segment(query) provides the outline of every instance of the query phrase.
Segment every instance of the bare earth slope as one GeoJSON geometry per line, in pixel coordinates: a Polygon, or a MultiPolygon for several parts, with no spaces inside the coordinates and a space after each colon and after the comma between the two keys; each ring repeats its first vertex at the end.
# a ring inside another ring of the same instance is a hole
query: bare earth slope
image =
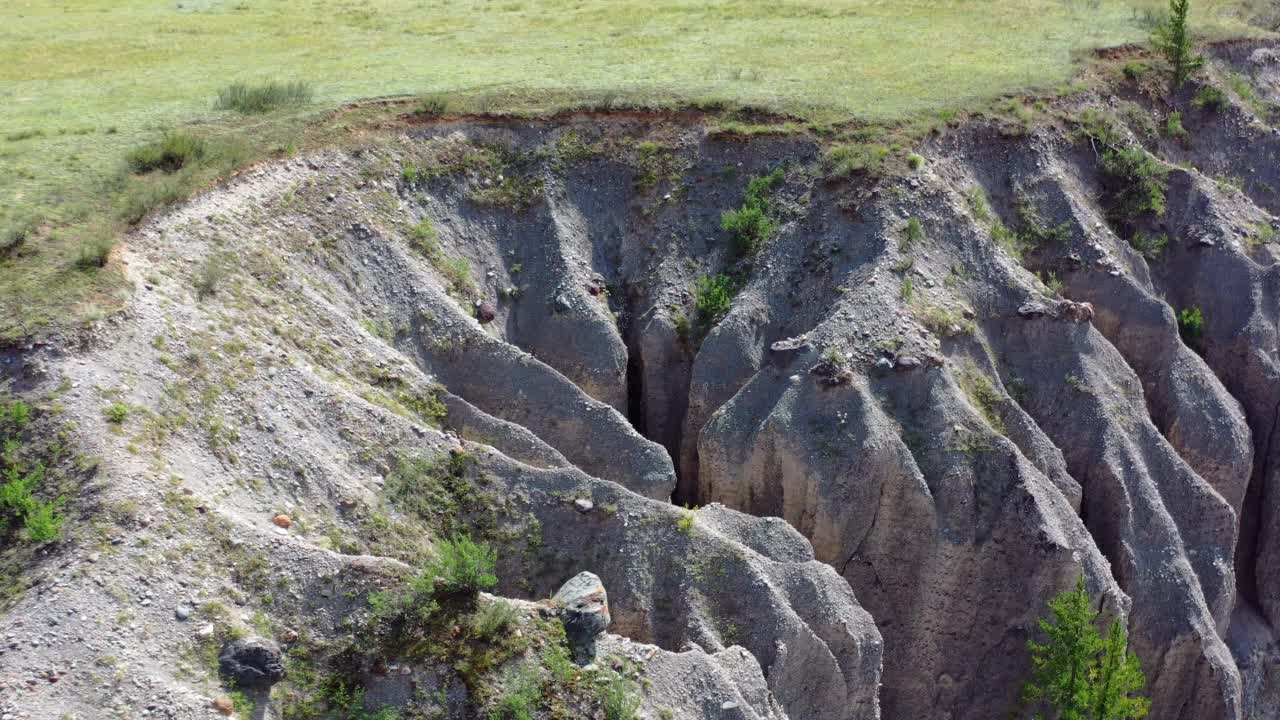
{"type": "MultiPolygon", "coordinates": [[[[1023,131],[978,121],[926,139],[920,169],[883,177],[828,178],[817,141],[801,136],[732,137],[708,132],[693,116],[562,117],[552,121],[447,120],[253,170],[141,229],[122,258],[138,286],[129,310],[76,351],[38,348],[6,367],[19,386],[57,406],[100,462],[95,518],[40,565],[41,579],[14,607],[0,667],[0,710],[33,719],[120,709],[120,716],[205,717],[219,684],[201,655],[234,629],[272,635],[290,647],[286,680],[257,704],[259,716],[307,718],[308,674],[339,673],[383,704],[453,717],[485,717],[540,648],[536,605],[522,622],[536,646],[475,674],[432,656],[377,658],[344,644],[367,611],[369,590],[394,586],[439,537],[464,531],[498,548],[499,596],[538,600],[582,569],[599,574],[609,592],[614,620],[599,663],[634,675],[649,718],[993,718],[1008,714],[1027,671],[1026,644],[1048,600],[1083,576],[1103,615],[1124,619],[1148,679],[1155,719],[1276,719],[1280,593],[1280,377],[1276,220],[1280,133],[1238,96],[1217,110],[1185,104],[1186,139],[1146,134],[1140,116],[1163,123],[1167,109],[1133,98],[1079,98],[1068,109],[1111,111],[1120,141],[1167,159],[1167,213],[1116,220],[1115,187],[1095,143],[1063,121],[1023,131]],[[767,200],[778,231],[746,258],[720,227],[721,212],[740,206],[748,179],[782,170],[767,200]],[[698,313],[694,286],[719,272],[735,277],[736,295],[723,319],[698,313]],[[1180,338],[1178,311],[1197,306],[1205,319],[1201,338],[1180,338]],[[124,425],[109,432],[101,408],[118,400],[132,409],[124,425]],[[1127,238],[1166,234],[1167,249],[1143,255],[1127,238]]],[[[1254,47],[1223,52],[1261,96],[1277,101],[1278,55],[1254,47]]]]}

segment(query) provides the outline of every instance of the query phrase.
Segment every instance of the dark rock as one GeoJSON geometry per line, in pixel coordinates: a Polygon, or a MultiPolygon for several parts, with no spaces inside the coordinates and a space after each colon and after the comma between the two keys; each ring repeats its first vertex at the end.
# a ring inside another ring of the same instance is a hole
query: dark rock
{"type": "Polygon", "coordinates": [[[572,309],[572,305],[567,297],[563,295],[558,295],[554,298],[553,305],[556,312],[560,313],[564,313],[568,312],[572,309]]]}
{"type": "Polygon", "coordinates": [[[496,307],[491,303],[486,302],[479,305],[476,310],[476,316],[481,324],[487,324],[493,321],[496,316],[496,307]]]}
{"type": "Polygon", "coordinates": [[[873,368],[876,373],[882,375],[886,374],[892,370],[894,365],[891,359],[884,357],[879,357],[873,365],[873,368]]]}
{"type": "Polygon", "coordinates": [[[596,637],[605,631],[611,621],[605,588],[597,575],[583,571],[565,583],[551,599],[561,610],[561,618],[575,662],[583,666],[593,661],[596,654],[596,637]]]}
{"type": "Polygon", "coordinates": [[[220,675],[235,682],[236,687],[254,689],[266,689],[283,679],[285,673],[279,648],[274,642],[261,638],[245,638],[227,643],[219,654],[218,663],[220,675]]]}
{"type": "Polygon", "coordinates": [[[1050,312],[1051,308],[1044,303],[1036,300],[1032,300],[1025,303],[1018,308],[1018,314],[1025,319],[1033,319],[1042,317],[1050,312]]]}
{"type": "Polygon", "coordinates": [[[894,369],[900,372],[910,371],[920,367],[922,363],[918,358],[911,356],[899,356],[894,363],[894,369]]]}

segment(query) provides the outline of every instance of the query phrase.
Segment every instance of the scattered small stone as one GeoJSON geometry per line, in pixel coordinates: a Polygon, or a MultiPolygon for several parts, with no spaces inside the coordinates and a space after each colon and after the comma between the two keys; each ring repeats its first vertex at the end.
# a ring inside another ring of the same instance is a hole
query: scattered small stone
{"type": "Polygon", "coordinates": [[[180,621],[185,621],[189,619],[192,613],[192,608],[185,606],[178,606],[174,612],[175,618],[180,621]]]}
{"type": "Polygon", "coordinates": [[[230,697],[223,695],[214,699],[210,704],[213,709],[222,714],[229,716],[234,712],[234,706],[230,697]]]}
{"type": "Polygon", "coordinates": [[[730,701],[724,701],[721,705],[721,710],[730,710],[738,708],[740,706],[737,702],[729,700],[730,701]]]}
{"type": "Polygon", "coordinates": [[[591,500],[583,498],[579,498],[574,501],[575,508],[580,512],[585,513],[589,512],[595,507],[591,500]]]}

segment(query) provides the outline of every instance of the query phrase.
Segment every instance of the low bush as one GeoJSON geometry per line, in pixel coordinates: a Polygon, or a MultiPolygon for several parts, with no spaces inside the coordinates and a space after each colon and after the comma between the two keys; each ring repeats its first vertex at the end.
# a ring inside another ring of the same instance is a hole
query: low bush
{"type": "Polygon", "coordinates": [[[751,257],[777,232],[777,225],[768,215],[769,204],[768,195],[770,191],[780,185],[784,180],[783,170],[779,168],[766,175],[752,178],[749,182],[740,208],[722,213],[721,228],[730,233],[736,253],[741,256],[751,257]]]}
{"type": "Polygon", "coordinates": [[[700,322],[705,326],[713,326],[725,317],[731,309],[732,301],[738,290],[737,284],[731,276],[723,274],[699,278],[695,290],[695,306],[700,322]]]}
{"type": "Polygon", "coordinates": [[[1101,168],[1108,184],[1112,200],[1111,214],[1120,221],[1131,222],[1144,215],[1162,216],[1165,212],[1166,188],[1165,178],[1169,170],[1143,148],[1134,146],[1117,149],[1108,149],[1102,156],[1101,168]]]}
{"type": "Polygon", "coordinates": [[[117,402],[112,404],[105,408],[103,412],[108,422],[117,425],[123,424],[127,418],[129,413],[129,407],[122,403],[117,402]]]}
{"type": "Polygon", "coordinates": [[[1218,111],[1225,107],[1227,103],[1227,98],[1225,93],[1220,89],[1212,85],[1207,84],[1200,87],[1194,97],[1192,102],[1196,107],[1213,111],[1218,111]]]}
{"type": "Polygon", "coordinates": [[[909,251],[914,244],[924,239],[924,232],[923,227],[919,219],[915,217],[908,218],[900,248],[905,252],[909,251]]]}
{"type": "Polygon", "coordinates": [[[283,106],[307,104],[312,99],[313,91],[310,85],[304,82],[284,82],[269,81],[258,85],[251,85],[241,82],[235,82],[220,91],[214,105],[216,110],[232,110],[244,114],[253,114],[264,113],[283,106]]]}
{"type": "Polygon", "coordinates": [[[889,147],[873,143],[850,143],[835,146],[827,150],[823,157],[824,169],[831,175],[837,177],[847,177],[861,173],[875,175],[881,170],[891,151],[889,147]]]}
{"type": "Polygon", "coordinates": [[[1169,241],[1168,235],[1163,233],[1155,234],[1149,234],[1138,230],[1129,240],[1130,245],[1148,260],[1157,260],[1162,257],[1168,245],[1169,241]]]}
{"type": "Polygon", "coordinates": [[[415,113],[421,115],[432,117],[444,115],[448,109],[448,100],[444,96],[436,94],[420,96],[415,107],[415,113]]]}
{"type": "Polygon", "coordinates": [[[494,572],[496,564],[496,553],[486,545],[477,543],[467,536],[461,535],[441,540],[435,545],[436,555],[426,566],[417,583],[429,583],[435,594],[444,597],[474,598],[479,592],[493,589],[498,582],[494,572]]]}
{"type": "Polygon", "coordinates": [[[194,283],[198,300],[203,300],[216,294],[220,284],[228,272],[225,261],[219,256],[210,256],[205,260],[196,276],[194,283]]]}
{"type": "Polygon", "coordinates": [[[1141,61],[1130,61],[1123,66],[1122,71],[1125,77],[1131,80],[1136,81],[1140,80],[1147,75],[1151,68],[1149,64],[1141,61]]]}
{"type": "Polygon", "coordinates": [[[25,540],[35,543],[49,542],[60,538],[65,518],[60,514],[66,499],[61,496],[49,501],[41,501],[36,494],[46,482],[48,475],[44,462],[30,460],[33,448],[28,432],[34,420],[34,412],[31,406],[20,400],[9,401],[0,401],[0,544],[10,533],[19,532],[25,540]]]}
{"type": "Polygon", "coordinates": [[[1204,332],[1204,317],[1201,309],[1197,306],[1182,309],[1178,314],[1177,319],[1180,336],[1185,344],[1199,354],[1203,354],[1204,332]]]}
{"type": "Polygon", "coordinates": [[[1164,130],[1165,135],[1173,139],[1182,141],[1188,137],[1188,133],[1183,124],[1182,119],[1182,113],[1178,111],[1172,111],[1166,118],[1164,130]]]}
{"type": "Polygon", "coordinates": [[[636,720],[640,706],[640,701],[632,692],[631,684],[622,674],[615,674],[600,692],[602,705],[604,709],[606,720],[636,720]]]}

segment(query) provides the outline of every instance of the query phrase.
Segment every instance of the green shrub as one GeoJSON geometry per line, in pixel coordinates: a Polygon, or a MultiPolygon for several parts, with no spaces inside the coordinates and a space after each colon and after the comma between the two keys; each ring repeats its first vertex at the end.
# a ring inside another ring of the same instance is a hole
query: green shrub
{"type": "Polygon", "coordinates": [[[421,115],[432,117],[437,117],[445,114],[448,109],[448,101],[445,96],[437,94],[420,96],[415,107],[415,113],[421,115]]]}
{"type": "Polygon", "coordinates": [[[909,251],[914,244],[924,239],[924,231],[921,223],[919,219],[915,217],[910,217],[907,222],[901,246],[903,251],[909,251]]]}
{"type": "Polygon", "coordinates": [[[468,629],[471,637],[476,639],[490,641],[498,638],[518,622],[520,615],[518,608],[507,601],[495,599],[481,607],[468,618],[468,629]]]}
{"type": "Polygon", "coordinates": [[[640,701],[632,692],[631,684],[622,674],[615,674],[601,691],[601,703],[604,709],[606,720],[636,720],[640,706],[640,701]]]}
{"type": "Polygon", "coordinates": [[[1106,149],[1119,146],[1123,144],[1125,137],[1121,124],[1112,113],[1091,108],[1086,108],[1076,119],[1079,133],[1091,140],[1094,145],[1106,149]]]}
{"type": "Polygon", "coordinates": [[[713,326],[725,317],[731,309],[732,301],[738,290],[737,284],[731,276],[724,274],[718,274],[713,276],[706,276],[698,279],[695,289],[695,307],[700,321],[706,326],[713,326]]]}
{"type": "Polygon", "coordinates": [[[971,402],[980,412],[990,427],[1002,435],[1007,432],[1003,419],[1002,410],[1005,404],[1005,398],[999,391],[992,380],[970,361],[963,364],[957,375],[958,383],[971,402]]]}
{"type": "Polygon", "coordinates": [[[1130,61],[1123,66],[1122,71],[1125,77],[1131,80],[1136,81],[1141,80],[1149,72],[1150,68],[1149,64],[1139,61],[1130,61]]]}
{"type": "Polygon", "coordinates": [[[742,206],[738,209],[726,211],[722,214],[721,223],[722,229],[730,233],[737,254],[750,257],[777,232],[777,225],[767,214],[769,206],[768,193],[782,183],[784,178],[783,170],[779,168],[766,175],[752,178],[748,183],[742,206]]]}
{"type": "Polygon", "coordinates": [[[60,537],[65,518],[60,514],[66,498],[60,496],[51,501],[41,501],[35,494],[49,478],[43,461],[32,462],[27,456],[48,457],[57,450],[39,447],[26,436],[35,420],[34,409],[22,400],[15,399],[7,401],[0,399],[0,544],[4,543],[5,537],[19,529],[26,541],[34,543],[50,542],[60,537]]]}
{"type": "Polygon", "coordinates": [[[435,593],[444,597],[472,598],[480,592],[493,589],[498,582],[494,571],[496,564],[496,553],[486,545],[474,542],[468,536],[460,535],[436,543],[436,556],[427,564],[421,577],[430,581],[435,593]]]}
{"type": "Polygon", "coordinates": [[[687,536],[691,535],[695,524],[696,516],[694,510],[687,506],[680,511],[680,515],[677,519],[676,524],[677,531],[687,536]]]}
{"type": "Polygon", "coordinates": [[[20,400],[15,400],[0,406],[0,428],[5,436],[15,435],[30,424],[32,416],[31,406],[20,400]]]}
{"type": "Polygon", "coordinates": [[[1131,222],[1144,215],[1162,216],[1165,211],[1166,176],[1169,171],[1160,162],[1141,147],[1128,147],[1120,149],[1108,149],[1102,156],[1101,168],[1110,187],[1113,200],[1112,215],[1121,220],[1131,222]]]}
{"type": "Polygon", "coordinates": [[[907,156],[907,163],[909,168],[913,170],[919,170],[924,166],[925,160],[923,156],[915,153],[912,153],[907,156]]]}
{"type": "Polygon", "coordinates": [[[414,163],[406,161],[402,166],[401,172],[403,181],[406,186],[412,187],[418,182],[419,176],[418,168],[414,163]]]}
{"type": "Polygon", "coordinates": [[[24,531],[29,541],[39,543],[50,542],[56,540],[61,536],[61,532],[65,519],[59,512],[66,499],[59,496],[55,501],[43,502],[32,500],[25,513],[24,524],[24,531]]]}
{"type": "Polygon", "coordinates": [[[1266,222],[1261,222],[1253,225],[1251,232],[1246,237],[1246,245],[1251,249],[1263,245],[1271,244],[1276,241],[1277,232],[1273,226],[1266,222]]]}
{"type": "Polygon", "coordinates": [[[1178,140],[1184,140],[1188,137],[1188,133],[1182,122],[1182,114],[1178,111],[1171,111],[1166,119],[1164,130],[1166,136],[1178,140]]]}
{"type": "Polygon", "coordinates": [[[1225,93],[1220,89],[1215,86],[1208,84],[1200,86],[1192,101],[1195,106],[1199,108],[1215,111],[1222,110],[1227,104],[1227,98],[1225,93]]]}
{"type": "Polygon", "coordinates": [[[118,425],[123,424],[129,415],[129,407],[122,403],[116,402],[104,409],[104,415],[109,423],[118,425]]]}
{"type": "Polygon", "coordinates": [[[1132,247],[1149,260],[1157,260],[1162,257],[1170,241],[1166,233],[1150,234],[1138,230],[1128,241],[1132,247]]]}
{"type": "Polygon", "coordinates": [[[1185,344],[1198,353],[1203,354],[1204,332],[1204,319],[1201,309],[1196,305],[1189,308],[1185,308],[1178,313],[1177,319],[1180,336],[1185,344]]]}
{"type": "Polygon", "coordinates": [[[879,172],[891,151],[887,146],[871,143],[850,143],[831,147],[824,153],[823,160],[824,167],[830,176],[847,177],[857,173],[873,175],[879,172]]]}
{"type": "Polygon", "coordinates": [[[914,291],[911,277],[908,275],[903,278],[901,286],[900,293],[902,300],[907,303],[911,302],[914,296],[914,291]]]}
{"type": "Polygon", "coordinates": [[[136,173],[144,173],[157,170],[169,173],[175,172],[204,158],[208,148],[206,140],[184,132],[171,131],[164,134],[160,140],[135,148],[126,154],[126,161],[130,169],[136,173]]]}
{"type": "Polygon", "coordinates": [[[544,184],[541,179],[533,176],[521,177],[505,174],[501,180],[491,180],[488,186],[481,185],[471,188],[468,193],[469,199],[480,205],[504,207],[516,210],[526,209],[534,205],[542,196],[544,184]]]}
{"type": "Polygon", "coordinates": [[[540,704],[542,696],[542,687],[536,672],[526,667],[516,679],[513,687],[497,701],[496,705],[488,714],[488,720],[532,720],[540,704]]]}
{"type": "Polygon", "coordinates": [[[214,105],[215,110],[233,110],[243,114],[251,114],[264,113],[282,106],[307,104],[312,99],[313,91],[309,84],[297,81],[282,83],[274,81],[252,86],[242,82],[235,82],[220,91],[214,105]]]}
{"type": "Polygon", "coordinates": [[[209,256],[202,265],[195,279],[194,284],[198,300],[203,300],[216,294],[218,286],[228,273],[225,261],[220,256],[209,256]]]}

